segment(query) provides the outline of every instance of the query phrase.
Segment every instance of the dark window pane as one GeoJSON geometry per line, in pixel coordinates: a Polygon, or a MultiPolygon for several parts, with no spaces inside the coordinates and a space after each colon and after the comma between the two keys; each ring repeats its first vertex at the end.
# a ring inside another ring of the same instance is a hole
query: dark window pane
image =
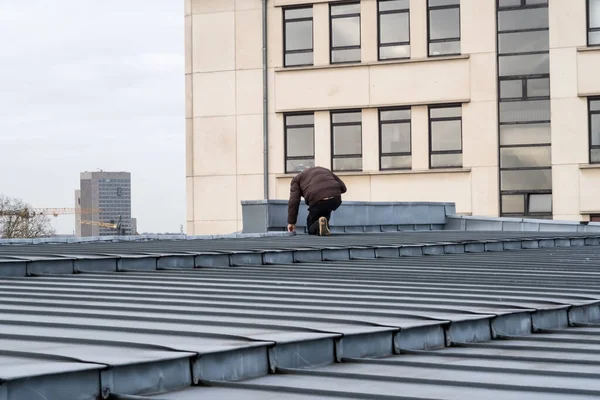
{"type": "Polygon", "coordinates": [[[313,31],[312,21],[301,21],[299,22],[290,22],[286,23],[286,30],[285,34],[286,38],[286,51],[297,50],[312,49],[313,41],[312,35],[313,31]]]}
{"type": "Polygon", "coordinates": [[[550,123],[545,123],[543,124],[530,124],[508,125],[500,125],[500,144],[503,145],[540,144],[549,144],[551,141],[550,123]]]}
{"type": "Polygon", "coordinates": [[[590,101],[590,111],[600,111],[600,100],[592,100],[594,101],[590,101]]]}
{"type": "Polygon", "coordinates": [[[461,150],[461,128],[462,124],[460,120],[456,121],[431,121],[431,147],[432,151],[444,151],[461,150]]]}
{"type": "Polygon", "coordinates": [[[381,60],[389,59],[406,58],[410,58],[410,45],[401,45],[397,46],[388,46],[380,47],[380,54],[379,56],[381,60]]]}
{"type": "Polygon", "coordinates": [[[600,28],[600,0],[590,0],[589,7],[589,14],[590,28],[600,28]]]}
{"type": "Polygon", "coordinates": [[[498,35],[499,54],[514,53],[521,53],[537,51],[545,51],[549,50],[549,30],[543,31],[522,32],[512,33],[503,33],[498,35]]]}
{"type": "Polygon", "coordinates": [[[333,167],[334,171],[355,170],[362,170],[362,157],[355,158],[333,158],[333,167]]]}
{"type": "Polygon", "coordinates": [[[525,213],[525,203],[523,195],[502,195],[502,213],[525,213]]]}
{"type": "Polygon", "coordinates": [[[384,11],[401,10],[408,9],[409,7],[410,0],[388,0],[384,1],[379,1],[379,11],[384,11]]]}
{"type": "Polygon", "coordinates": [[[521,0],[499,0],[498,6],[501,8],[503,7],[507,7],[520,6],[521,4],[521,0]]]}
{"type": "Polygon", "coordinates": [[[314,128],[288,128],[286,132],[287,134],[287,157],[299,157],[314,156],[314,128]]]}
{"type": "Polygon", "coordinates": [[[545,74],[549,73],[549,54],[544,54],[521,55],[513,56],[499,56],[499,70],[500,76],[530,75],[539,74],[545,74]]]}
{"type": "Polygon", "coordinates": [[[286,124],[287,126],[298,125],[310,125],[314,124],[314,114],[305,114],[303,115],[290,115],[286,116],[286,124]]]}
{"type": "Polygon", "coordinates": [[[501,190],[550,190],[552,187],[552,174],[550,169],[544,169],[542,170],[528,170],[506,171],[501,171],[501,190]]]}
{"type": "Polygon", "coordinates": [[[309,51],[311,52],[286,54],[285,59],[286,66],[309,65],[313,65],[313,51],[309,51]]]}
{"type": "Polygon", "coordinates": [[[431,157],[431,168],[456,167],[462,167],[462,154],[432,154],[431,157]]]}
{"type": "Polygon", "coordinates": [[[335,15],[354,14],[359,14],[360,12],[360,3],[355,3],[357,4],[352,4],[332,5],[331,8],[331,15],[335,15]]]}
{"type": "Polygon", "coordinates": [[[500,123],[506,123],[523,122],[550,121],[550,100],[535,100],[533,101],[525,101],[503,102],[500,103],[500,123]]]}
{"type": "Polygon", "coordinates": [[[362,116],[361,112],[346,112],[342,113],[338,112],[339,113],[332,113],[332,122],[335,123],[342,123],[355,122],[360,123],[361,121],[362,116]]]}
{"type": "Polygon", "coordinates": [[[539,5],[543,4],[547,5],[548,4],[548,0],[526,0],[526,5],[539,5]]]}
{"type": "Polygon", "coordinates": [[[429,43],[429,55],[434,56],[438,56],[454,54],[460,54],[461,52],[460,41],[453,41],[449,42],[429,43]]]}
{"type": "Polygon", "coordinates": [[[458,5],[460,4],[460,0],[429,0],[427,4],[431,7],[441,6],[452,5],[458,5]]]}
{"type": "Polygon", "coordinates": [[[550,146],[544,147],[501,148],[501,168],[512,168],[535,167],[540,167],[551,166],[551,150],[550,146]]]}
{"type": "Polygon", "coordinates": [[[410,123],[398,123],[396,124],[382,124],[381,141],[381,149],[382,153],[410,153],[411,149],[411,128],[410,123]]]}
{"type": "Polygon", "coordinates": [[[459,8],[454,8],[452,9],[448,9],[430,10],[430,29],[430,40],[452,38],[456,38],[460,37],[459,14],[459,8]]]}
{"type": "Polygon", "coordinates": [[[393,14],[384,14],[380,16],[380,43],[386,43],[409,42],[409,13],[395,13],[393,14]]]}
{"type": "Polygon", "coordinates": [[[334,155],[344,155],[361,154],[362,145],[361,125],[354,125],[352,126],[335,126],[333,132],[333,149],[334,155]]]}
{"type": "Polygon", "coordinates": [[[305,18],[311,18],[312,16],[312,7],[307,7],[309,8],[286,9],[285,12],[285,18],[286,20],[290,19],[305,18]]]}
{"type": "Polygon", "coordinates": [[[334,50],[332,53],[332,63],[351,62],[359,62],[361,59],[361,49],[351,49],[349,50],[334,50]]]}
{"type": "Polygon", "coordinates": [[[528,211],[531,213],[547,213],[552,212],[552,194],[531,194],[529,197],[529,204],[528,211]]]}
{"type": "Polygon", "coordinates": [[[548,8],[538,8],[534,9],[512,10],[498,12],[498,31],[519,30],[523,29],[546,28],[549,26],[548,19],[548,8]]]}
{"type": "Polygon", "coordinates": [[[401,109],[399,110],[389,110],[381,111],[380,114],[380,120],[383,121],[406,120],[410,120],[411,116],[411,110],[409,109],[401,109]]]}
{"type": "Polygon", "coordinates": [[[442,118],[461,117],[462,108],[460,107],[453,107],[433,108],[434,107],[430,108],[430,118],[434,119],[437,118],[442,118]]]}
{"type": "Polygon", "coordinates": [[[412,165],[412,156],[381,156],[381,169],[410,169],[412,165]]]}
{"type": "Polygon", "coordinates": [[[589,44],[592,45],[600,45],[600,31],[595,31],[597,32],[590,32],[589,35],[589,44]]]}
{"type": "Polygon", "coordinates": [[[600,114],[592,114],[591,117],[591,145],[596,146],[600,145],[600,114]]]}
{"type": "Polygon", "coordinates": [[[299,172],[307,168],[314,167],[314,159],[310,158],[309,158],[304,159],[286,160],[286,172],[299,172]]]}
{"type": "Polygon", "coordinates": [[[338,18],[332,20],[332,43],[333,47],[354,46],[360,46],[360,17],[351,17],[349,18],[338,18]]]}
{"type": "Polygon", "coordinates": [[[507,81],[500,81],[500,94],[502,99],[511,98],[523,98],[523,85],[522,80],[511,80],[507,81]]]}
{"type": "Polygon", "coordinates": [[[550,82],[548,78],[543,78],[541,79],[529,79],[527,82],[527,97],[546,97],[550,96],[550,82]]]}
{"type": "Polygon", "coordinates": [[[590,163],[600,163],[600,149],[592,149],[590,155],[590,163]]]}

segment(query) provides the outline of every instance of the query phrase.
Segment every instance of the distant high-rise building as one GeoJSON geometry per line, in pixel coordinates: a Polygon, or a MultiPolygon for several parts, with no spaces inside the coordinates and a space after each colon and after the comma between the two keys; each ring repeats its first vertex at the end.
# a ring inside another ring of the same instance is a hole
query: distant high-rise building
{"type": "Polygon", "coordinates": [[[81,172],[80,177],[80,188],[78,196],[76,194],[76,208],[101,210],[98,212],[81,214],[79,219],[80,231],[80,236],[108,236],[120,234],[130,235],[135,233],[132,225],[131,210],[131,174],[127,172],[110,172],[101,171],[97,172],[81,172]],[[120,225],[122,231],[106,226],[101,224],[111,224],[120,225]]]}

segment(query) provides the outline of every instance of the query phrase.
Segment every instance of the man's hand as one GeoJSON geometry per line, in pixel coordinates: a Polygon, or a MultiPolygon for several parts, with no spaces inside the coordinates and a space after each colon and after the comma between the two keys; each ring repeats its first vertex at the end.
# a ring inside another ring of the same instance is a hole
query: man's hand
{"type": "Polygon", "coordinates": [[[288,232],[293,232],[291,233],[295,232],[295,224],[288,224],[287,228],[288,232]]]}

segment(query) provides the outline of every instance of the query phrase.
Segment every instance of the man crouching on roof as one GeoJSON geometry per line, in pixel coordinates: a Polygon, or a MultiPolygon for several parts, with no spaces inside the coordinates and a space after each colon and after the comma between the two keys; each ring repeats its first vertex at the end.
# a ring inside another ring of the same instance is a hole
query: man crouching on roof
{"type": "Polygon", "coordinates": [[[319,166],[305,169],[293,178],[291,182],[289,203],[288,204],[288,231],[294,233],[298,215],[300,200],[303,196],[308,207],[307,227],[309,235],[330,236],[329,221],[331,216],[331,212],[337,210],[342,202],[341,195],[347,191],[347,189],[343,181],[330,170],[319,166]]]}

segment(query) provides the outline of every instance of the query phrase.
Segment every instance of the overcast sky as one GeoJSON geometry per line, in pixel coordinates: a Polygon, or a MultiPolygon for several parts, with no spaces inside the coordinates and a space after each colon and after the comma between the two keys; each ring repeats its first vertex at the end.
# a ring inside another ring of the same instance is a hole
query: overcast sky
{"type": "MultiPolygon", "coordinates": [[[[0,0],[0,194],[21,198],[35,207],[74,207],[74,190],[79,187],[79,173],[86,170],[127,171],[132,172],[132,215],[138,218],[139,232],[178,232],[185,219],[185,161],[183,0],[0,0]]],[[[58,233],[74,233],[74,216],[62,216],[52,220],[58,233]]]]}

